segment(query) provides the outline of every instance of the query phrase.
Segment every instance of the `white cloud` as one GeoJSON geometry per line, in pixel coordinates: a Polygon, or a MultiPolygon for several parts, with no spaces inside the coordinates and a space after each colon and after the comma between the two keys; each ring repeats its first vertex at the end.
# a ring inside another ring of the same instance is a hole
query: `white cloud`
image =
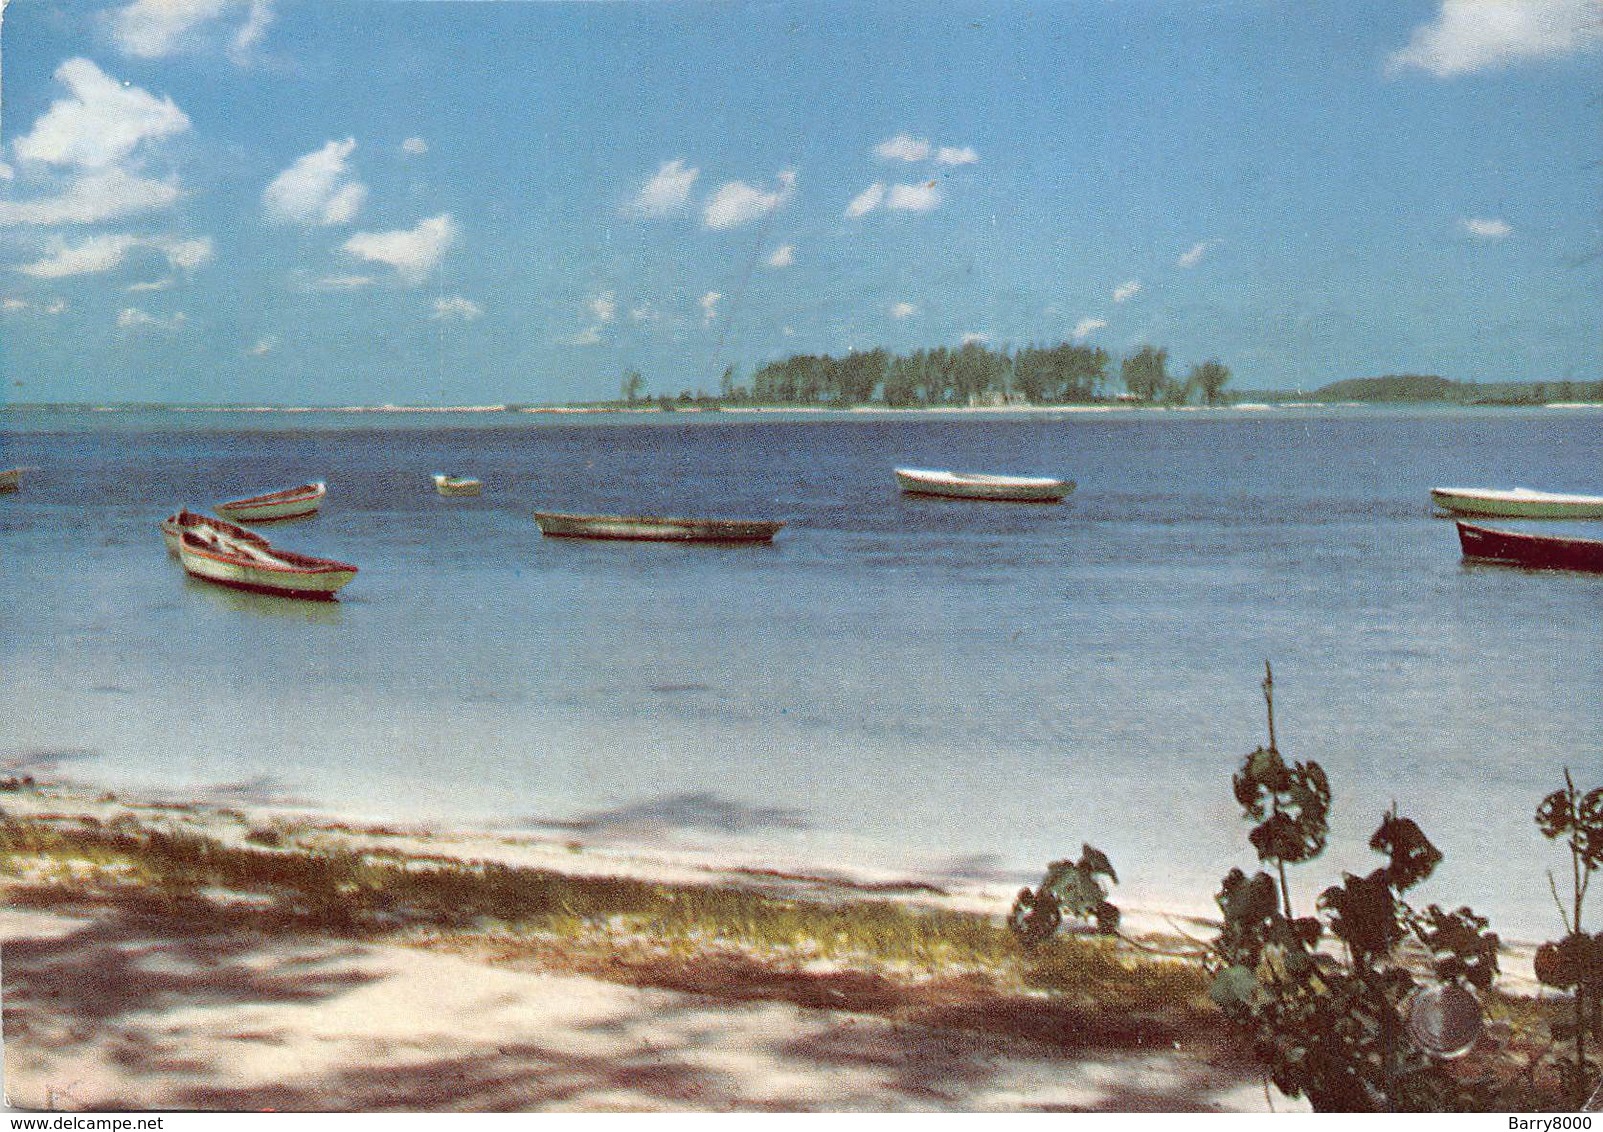
{"type": "Polygon", "coordinates": [[[890,309],[891,317],[898,320],[904,320],[919,312],[919,308],[911,302],[902,301],[894,304],[890,309]]]}
{"type": "Polygon", "coordinates": [[[1393,72],[1414,67],[1440,78],[1492,69],[1520,61],[1569,55],[1603,43],[1603,5],[1596,0],[1442,0],[1435,19],[1416,28],[1407,46],[1388,57],[1388,69],[1393,72]]]}
{"type": "Polygon", "coordinates": [[[363,275],[349,274],[322,277],[315,284],[316,288],[324,290],[351,290],[374,285],[377,281],[375,277],[363,275]]]}
{"type": "Polygon", "coordinates": [[[1135,280],[1130,280],[1117,286],[1112,293],[1112,298],[1115,303],[1123,303],[1137,295],[1142,289],[1142,284],[1135,280]]]}
{"type": "Polygon", "coordinates": [[[968,332],[963,335],[960,342],[961,345],[984,345],[990,341],[990,336],[980,332],[968,332]]]}
{"type": "Polygon", "coordinates": [[[326,226],[347,223],[354,218],[367,194],[366,186],[351,177],[347,160],[357,145],[354,139],[348,138],[342,142],[331,140],[318,150],[301,156],[267,186],[263,194],[263,204],[270,218],[283,223],[326,226]]]}
{"type": "Polygon", "coordinates": [[[616,317],[617,305],[614,293],[609,291],[599,295],[589,301],[588,308],[594,318],[601,323],[606,323],[611,321],[616,317]]]}
{"type": "Polygon", "coordinates": [[[66,300],[61,298],[56,298],[41,309],[48,315],[59,315],[68,309],[68,304],[66,300]]]}
{"type": "Polygon", "coordinates": [[[115,42],[123,52],[142,58],[161,58],[178,52],[196,28],[220,15],[228,6],[228,0],[136,0],[110,16],[110,25],[115,42]]]}
{"type": "Polygon", "coordinates": [[[971,147],[958,147],[942,146],[936,153],[936,161],[941,164],[948,165],[964,165],[977,163],[979,159],[978,153],[971,147]]]}
{"type": "Polygon", "coordinates": [[[661,317],[659,312],[649,302],[630,309],[629,316],[630,320],[637,324],[655,322],[661,317]]]}
{"type": "Polygon", "coordinates": [[[163,291],[169,289],[174,285],[175,281],[171,276],[163,279],[140,282],[129,285],[126,290],[131,293],[142,293],[163,291]]]}
{"type": "Polygon", "coordinates": [[[885,186],[880,182],[875,182],[856,196],[848,205],[845,214],[848,218],[858,218],[876,209],[883,201],[885,194],[885,186]]]}
{"type": "Polygon", "coordinates": [[[206,263],[213,257],[214,249],[212,240],[207,236],[199,239],[164,241],[150,241],[151,245],[160,248],[166,255],[172,267],[179,270],[192,270],[206,263]]]}
{"type": "Polygon", "coordinates": [[[0,313],[15,313],[29,309],[30,303],[25,300],[8,296],[0,300],[0,313]]]}
{"type": "Polygon", "coordinates": [[[33,263],[19,266],[17,271],[35,278],[59,278],[84,274],[96,274],[111,270],[122,263],[130,250],[139,243],[138,238],[130,235],[103,235],[90,238],[76,245],[70,245],[58,240],[49,255],[33,263]]]}
{"type": "Polygon", "coordinates": [[[721,293],[716,291],[709,291],[698,301],[703,313],[704,325],[710,325],[716,318],[718,304],[723,297],[721,293]]]}
{"type": "Polygon", "coordinates": [[[278,348],[279,340],[276,336],[267,336],[257,340],[247,351],[250,356],[257,357],[263,357],[274,352],[278,348]]]}
{"type": "Polygon", "coordinates": [[[1104,328],[1108,325],[1105,320],[1096,318],[1084,318],[1078,322],[1071,333],[1074,340],[1081,341],[1088,337],[1096,331],[1104,328]]]}
{"type": "Polygon", "coordinates": [[[13,141],[13,149],[20,161],[93,169],[112,166],[133,152],[141,143],[188,131],[191,122],[170,98],[159,99],[139,87],[118,83],[87,58],[72,58],[60,64],[53,77],[71,93],[69,98],[57,100],[35,123],[31,131],[13,141]]]}
{"type": "Polygon", "coordinates": [[[116,322],[118,327],[123,329],[173,332],[181,328],[187,321],[187,316],[182,312],[178,312],[165,319],[150,314],[138,308],[128,307],[119,312],[116,322]]]}
{"type": "Polygon", "coordinates": [[[1177,266],[1188,269],[1196,266],[1218,242],[1213,240],[1198,242],[1177,258],[1177,266]]]}
{"type": "Polygon", "coordinates": [[[875,146],[874,154],[884,160],[898,160],[906,162],[913,162],[925,160],[930,156],[932,148],[929,140],[916,138],[906,134],[899,134],[875,146]]]}
{"type": "Polygon", "coordinates": [[[624,211],[638,217],[663,217],[678,213],[685,207],[692,187],[699,175],[699,169],[687,167],[682,158],[662,163],[658,170],[637,193],[624,211]]]}
{"type": "Polygon", "coordinates": [[[429,152],[429,146],[423,138],[414,136],[406,139],[401,143],[401,152],[407,156],[423,156],[429,152]]]}
{"type": "Polygon", "coordinates": [[[703,226],[713,230],[724,230],[744,225],[772,212],[785,204],[793,193],[796,178],[794,172],[784,171],[778,175],[778,187],[771,191],[766,191],[741,181],[727,183],[719,188],[705,204],[703,212],[703,226]]]}
{"type": "Polygon", "coordinates": [[[458,319],[462,321],[473,321],[483,316],[483,311],[479,304],[462,296],[436,298],[430,318],[434,320],[443,320],[458,319]]]}
{"type": "Polygon", "coordinates": [[[360,232],[348,239],[343,246],[344,251],[361,259],[386,264],[395,268],[402,280],[414,284],[420,283],[438,264],[456,238],[456,226],[450,214],[442,214],[422,221],[412,229],[375,233],[360,232]]]}
{"type": "Polygon", "coordinates": [[[3,161],[0,161],[0,181],[12,181],[15,177],[15,173],[11,166],[3,161]]]}
{"type": "Polygon", "coordinates": [[[886,208],[892,210],[927,212],[937,207],[941,201],[942,195],[938,185],[933,181],[917,185],[897,184],[891,187],[886,198],[886,208]]]}
{"type": "Polygon", "coordinates": [[[259,45],[274,18],[274,14],[270,0],[252,0],[245,22],[238,28],[229,45],[229,57],[237,64],[245,63],[254,49],[259,45]]]}
{"type": "Polygon", "coordinates": [[[20,201],[0,201],[0,226],[21,225],[93,224],[168,208],[184,195],[176,183],[151,180],[133,175],[118,167],[86,173],[72,180],[59,195],[20,201]]]}
{"type": "Polygon", "coordinates": [[[186,240],[119,234],[93,236],[73,246],[57,240],[48,256],[38,261],[17,267],[18,272],[37,278],[59,278],[78,275],[103,273],[121,265],[132,251],[139,248],[150,248],[163,254],[173,269],[192,270],[212,258],[213,246],[209,238],[186,240]]]}
{"type": "Polygon", "coordinates": [[[767,266],[774,268],[785,268],[794,265],[794,245],[786,244],[777,248],[767,259],[767,266]]]}
{"type": "Polygon", "coordinates": [[[592,326],[569,339],[570,344],[585,347],[597,345],[601,342],[600,328],[592,326]]]}
{"type": "Polygon", "coordinates": [[[1460,221],[1462,229],[1470,235],[1478,239],[1499,240],[1506,238],[1512,234],[1512,227],[1502,219],[1488,218],[1467,218],[1460,221]]]}
{"type": "Polygon", "coordinates": [[[125,54],[146,59],[160,59],[183,53],[205,50],[216,42],[211,26],[223,18],[244,9],[243,19],[227,40],[227,52],[236,63],[243,63],[262,39],[274,16],[270,0],[167,0],[135,0],[109,15],[108,23],[114,43],[125,54]]]}

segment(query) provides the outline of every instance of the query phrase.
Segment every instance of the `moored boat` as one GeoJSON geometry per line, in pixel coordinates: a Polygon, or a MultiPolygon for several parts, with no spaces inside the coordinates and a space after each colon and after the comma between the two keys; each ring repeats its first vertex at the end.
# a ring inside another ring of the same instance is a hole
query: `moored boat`
{"type": "Polygon", "coordinates": [[[326,494],[326,485],[322,482],[315,482],[284,490],[215,504],[214,510],[226,518],[240,522],[265,522],[305,517],[316,514],[326,494]]]}
{"type": "Polygon", "coordinates": [[[1456,524],[1463,557],[1468,560],[1514,565],[1527,568],[1595,572],[1603,572],[1603,540],[1532,533],[1485,527],[1458,520],[1456,524]]]}
{"type": "Polygon", "coordinates": [[[1021,476],[958,472],[904,467],[893,469],[902,492],[968,499],[1015,502],[1059,502],[1076,488],[1074,481],[1041,476],[1021,476]]]}
{"type": "Polygon", "coordinates": [[[204,527],[192,527],[183,530],[179,537],[179,558],[189,576],[232,588],[271,595],[314,600],[333,600],[335,592],[352,580],[358,571],[355,565],[278,549],[264,543],[240,541],[204,527]]]}
{"type": "Polygon", "coordinates": [[[438,473],[431,475],[438,493],[442,496],[479,496],[482,489],[482,482],[476,479],[454,477],[438,473]]]}
{"type": "Polygon", "coordinates": [[[1527,518],[1534,519],[1603,518],[1603,496],[1593,496],[1545,492],[1528,489],[1433,488],[1430,492],[1433,503],[1441,510],[1450,514],[1477,517],[1527,518]]]}
{"type": "Polygon", "coordinates": [[[182,509],[161,522],[161,529],[169,553],[178,557],[181,537],[184,530],[204,530],[225,538],[263,547],[270,546],[267,540],[257,533],[228,521],[182,509]]]}
{"type": "Polygon", "coordinates": [[[553,537],[625,540],[710,542],[769,542],[785,523],[781,521],[583,514],[536,512],[534,517],[543,535],[553,537]]]}
{"type": "Polygon", "coordinates": [[[17,492],[20,488],[21,476],[26,469],[19,467],[4,470],[0,470],[0,493],[17,492]]]}

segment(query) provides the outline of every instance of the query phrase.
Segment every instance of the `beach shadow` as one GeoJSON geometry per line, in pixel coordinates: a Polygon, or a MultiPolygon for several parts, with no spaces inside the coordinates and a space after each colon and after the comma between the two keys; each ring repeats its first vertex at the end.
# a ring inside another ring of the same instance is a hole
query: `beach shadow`
{"type": "Polygon", "coordinates": [[[595,812],[570,820],[529,819],[531,825],[588,833],[616,833],[676,829],[690,829],[732,834],[779,829],[806,829],[811,826],[803,812],[786,807],[754,806],[721,797],[710,791],[694,791],[658,797],[628,806],[595,812]]]}
{"type": "MultiPolygon", "coordinates": [[[[151,1021],[176,1012],[227,1009],[265,1003],[315,1005],[374,979],[354,963],[358,952],[350,945],[266,934],[249,926],[248,917],[202,912],[189,916],[162,915],[149,901],[112,898],[87,907],[57,909],[71,916],[68,930],[30,934],[24,909],[21,926],[8,925],[0,987],[3,1006],[8,1102],[39,1107],[74,1102],[62,1082],[33,1078],[28,1067],[92,1050],[124,1074],[156,1083],[177,1076],[207,1076],[219,1066],[189,1049],[180,1034],[168,1033],[151,1021]]],[[[116,1108],[114,1103],[92,1103],[93,1108],[116,1108]]]]}

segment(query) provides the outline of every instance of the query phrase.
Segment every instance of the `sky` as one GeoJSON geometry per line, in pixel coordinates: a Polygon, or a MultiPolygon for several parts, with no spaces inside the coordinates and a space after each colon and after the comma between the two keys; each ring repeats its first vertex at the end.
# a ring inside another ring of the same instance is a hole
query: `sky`
{"type": "Polygon", "coordinates": [[[1001,350],[1078,341],[1124,357],[1146,343],[1168,349],[1172,371],[1216,358],[1239,389],[1309,389],[1342,378],[1425,372],[1471,382],[1603,380],[1603,0],[1063,0],[1057,3],[785,2],[518,3],[397,0],[11,0],[0,14],[0,364],[7,401],[452,405],[615,399],[630,368],[653,394],[705,389],[790,354],[985,344],[1001,350]]]}

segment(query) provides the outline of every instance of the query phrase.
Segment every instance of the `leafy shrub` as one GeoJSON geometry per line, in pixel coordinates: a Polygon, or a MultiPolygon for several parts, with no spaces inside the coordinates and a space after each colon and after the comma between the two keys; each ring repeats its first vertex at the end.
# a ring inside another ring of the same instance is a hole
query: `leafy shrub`
{"type": "Polygon", "coordinates": [[[1387,861],[1364,877],[1347,874],[1318,897],[1315,916],[1296,916],[1286,882],[1286,866],[1316,859],[1326,844],[1331,793],[1326,775],[1316,762],[1287,763],[1274,744],[1272,674],[1266,667],[1265,695],[1269,716],[1270,744],[1248,754],[1234,780],[1235,794],[1248,819],[1257,823],[1248,837],[1262,862],[1275,864],[1280,877],[1232,869],[1216,897],[1224,923],[1210,955],[1211,995],[1231,1023],[1245,1033],[1276,1085],[1289,1096],[1304,1096],[1319,1111],[1432,1111],[1493,1106],[1489,1084],[1449,1070],[1449,1060],[1468,1051],[1481,1031],[1478,992],[1486,992],[1496,974],[1498,938],[1471,909],[1415,911],[1402,895],[1429,876],[1443,857],[1416,823],[1393,810],[1384,816],[1369,845],[1387,861]],[[1435,983],[1422,983],[1400,954],[1409,941],[1423,951],[1433,971],[1435,983]],[[1320,945],[1327,932],[1340,946],[1340,957],[1320,945]]]}
{"type": "Polygon", "coordinates": [[[1104,875],[1117,884],[1117,877],[1107,856],[1088,844],[1083,844],[1079,861],[1061,860],[1050,862],[1043,880],[1036,889],[1021,888],[1008,915],[1007,925],[1024,945],[1033,947],[1051,937],[1060,925],[1065,913],[1080,919],[1095,919],[1099,933],[1115,934],[1120,920],[1120,910],[1107,900],[1107,890],[1098,878],[1104,875]]]}
{"type": "MultiPolygon", "coordinates": [[[[1584,900],[1593,874],[1603,865],[1603,786],[1581,795],[1566,769],[1565,788],[1549,794],[1539,806],[1534,819],[1545,837],[1565,842],[1571,856],[1571,909],[1558,905],[1567,932],[1563,939],[1542,944],[1535,957],[1535,973],[1542,984],[1572,993],[1573,1017],[1550,1027],[1554,1041],[1573,1041],[1573,1058],[1559,1058],[1559,1072],[1564,1091],[1579,1109],[1596,1081],[1597,1063],[1587,1057],[1587,1037],[1603,1042],[1603,931],[1589,936],[1583,929],[1584,900]]],[[[1550,884],[1557,902],[1558,890],[1549,873],[1550,884]]]]}

